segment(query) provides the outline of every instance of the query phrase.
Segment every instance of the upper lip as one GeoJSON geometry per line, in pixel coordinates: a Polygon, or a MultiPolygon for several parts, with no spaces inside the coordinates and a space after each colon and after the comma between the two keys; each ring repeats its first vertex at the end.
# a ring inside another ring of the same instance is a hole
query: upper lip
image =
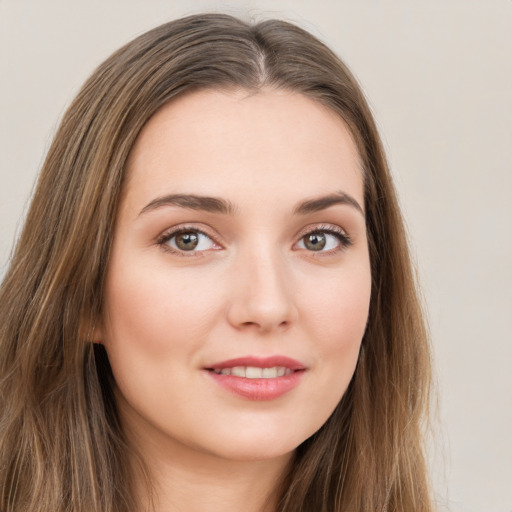
{"type": "Polygon", "coordinates": [[[212,370],[221,370],[225,368],[242,367],[255,367],[264,368],[283,367],[288,368],[294,371],[302,370],[306,369],[305,365],[298,361],[289,357],[280,355],[275,355],[267,357],[245,356],[231,359],[219,362],[206,366],[205,369],[212,370]]]}

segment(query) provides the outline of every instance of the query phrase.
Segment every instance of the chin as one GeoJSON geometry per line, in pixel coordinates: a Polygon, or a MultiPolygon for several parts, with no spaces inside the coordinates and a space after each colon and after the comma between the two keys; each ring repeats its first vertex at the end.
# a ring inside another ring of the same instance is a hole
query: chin
{"type": "Polygon", "coordinates": [[[287,428],[270,429],[244,430],[237,429],[228,433],[218,433],[214,439],[206,440],[204,446],[217,456],[227,460],[240,461],[261,461],[282,458],[288,458],[293,454],[297,447],[317,431],[317,428],[309,428],[306,430],[290,429],[291,423],[288,423],[287,428]]]}
{"type": "Polygon", "coordinates": [[[219,458],[227,461],[242,462],[255,462],[274,461],[280,459],[284,461],[289,460],[293,455],[297,446],[288,444],[284,445],[277,444],[273,445],[267,445],[261,446],[256,440],[249,445],[237,443],[223,449],[219,449],[212,454],[219,458]]]}

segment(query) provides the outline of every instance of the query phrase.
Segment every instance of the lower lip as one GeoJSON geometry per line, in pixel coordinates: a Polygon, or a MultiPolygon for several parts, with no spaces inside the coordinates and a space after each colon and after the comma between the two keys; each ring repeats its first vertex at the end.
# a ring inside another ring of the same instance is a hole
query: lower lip
{"type": "Polygon", "coordinates": [[[289,375],[275,378],[268,378],[252,379],[227,375],[218,374],[212,371],[208,371],[209,375],[218,385],[234,394],[247,399],[257,401],[266,401],[276,399],[284,395],[297,387],[305,371],[295,371],[289,375]]]}

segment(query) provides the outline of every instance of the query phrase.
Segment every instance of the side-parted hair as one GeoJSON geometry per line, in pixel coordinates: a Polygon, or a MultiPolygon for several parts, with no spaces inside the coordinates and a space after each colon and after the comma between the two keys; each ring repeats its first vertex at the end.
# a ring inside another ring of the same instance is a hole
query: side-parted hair
{"type": "Polygon", "coordinates": [[[335,411],[322,428],[297,448],[294,461],[280,492],[278,512],[429,512],[433,511],[423,448],[423,433],[429,405],[430,359],[428,339],[399,207],[381,143],[371,112],[358,84],[346,66],[326,46],[304,30],[284,21],[270,20],[251,25],[227,15],[207,14],[186,17],[150,30],[116,52],[95,70],[66,112],[43,165],[28,215],[0,292],[0,511],[5,512],[132,512],[137,509],[129,466],[130,452],[118,418],[112,388],[113,379],[105,350],[92,342],[92,327],[101,319],[105,278],[128,156],[141,129],[157,110],[182,94],[202,89],[259,91],[262,87],[294,91],[316,100],[338,114],[351,131],[363,163],[366,220],[372,275],[372,286],[369,319],[354,377],[335,411]]]}

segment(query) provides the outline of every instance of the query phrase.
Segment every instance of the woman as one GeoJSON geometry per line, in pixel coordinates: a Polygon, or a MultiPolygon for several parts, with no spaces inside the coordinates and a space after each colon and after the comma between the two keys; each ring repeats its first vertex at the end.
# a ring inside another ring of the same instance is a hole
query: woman
{"type": "Polygon", "coordinates": [[[252,510],[256,511],[432,511],[422,444],[422,426],[428,403],[429,349],[400,213],[376,128],[363,95],[349,71],[322,43],[292,24],[271,20],[252,26],[226,15],[198,15],[171,22],[144,34],[112,55],[89,79],[65,115],[43,167],[28,216],[0,294],[1,391],[0,478],[3,511],[252,510]]]}

